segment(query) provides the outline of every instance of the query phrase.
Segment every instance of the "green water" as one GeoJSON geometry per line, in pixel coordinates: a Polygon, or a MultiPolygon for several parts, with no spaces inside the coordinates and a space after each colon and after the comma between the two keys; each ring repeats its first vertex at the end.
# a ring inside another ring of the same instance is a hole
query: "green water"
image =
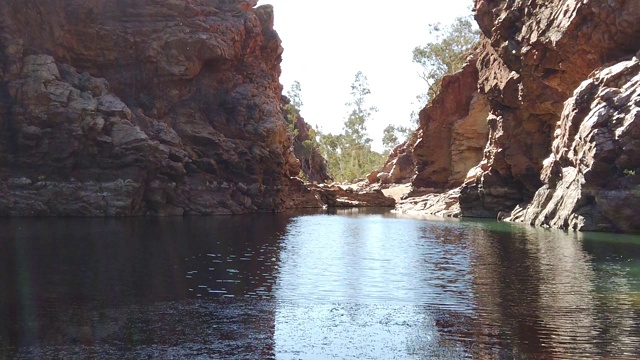
{"type": "Polygon", "coordinates": [[[0,219],[0,358],[67,358],[362,359],[519,358],[638,358],[640,349],[640,236],[569,233],[494,222],[404,218],[387,212],[368,211],[339,211],[332,214],[287,214],[220,217],[109,219],[0,219]]]}

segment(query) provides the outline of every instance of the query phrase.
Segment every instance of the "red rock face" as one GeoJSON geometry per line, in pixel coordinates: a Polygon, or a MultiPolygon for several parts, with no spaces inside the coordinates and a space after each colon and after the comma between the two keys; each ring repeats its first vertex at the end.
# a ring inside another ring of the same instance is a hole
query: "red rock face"
{"type": "Polygon", "coordinates": [[[543,160],[548,156],[553,137],[552,132],[559,119],[565,101],[579,84],[596,68],[606,62],[634,52],[640,47],[640,27],[636,20],[640,12],[640,4],[636,1],[601,2],[597,1],[476,1],[476,18],[485,36],[483,53],[478,62],[480,73],[479,88],[489,99],[491,109],[488,121],[491,129],[490,140],[485,151],[485,157],[474,182],[469,182],[462,188],[460,201],[463,213],[473,216],[495,216],[502,211],[509,211],[519,203],[529,201],[542,184],[539,178],[543,160]]]}
{"type": "Polygon", "coordinates": [[[477,0],[476,18],[484,35],[477,61],[478,81],[467,91],[444,87],[432,106],[424,111],[434,115],[421,123],[421,134],[434,133],[442,135],[424,139],[413,147],[417,175],[413,181],[415,187],[445,187],[446,193],[411,199],[398,205],[401,210],[461,216],[495,217],[501,213],[507,214],[517,207],[511,219],[549,226],[578,229],[638,231],[638,209],[620,200],[637,194],[634,171],[638,136],[634,130],[637,121],[631,100],[621,94],[632,94],[633,70],[628,70],[623,77],[612,75],[613,70],[597,70],[618,63],[633,68],[627,61],[640,49],[640,2],[633,0],[602,1],[590,0],[514,0],[477,0]],[[467,106],[444,106],[437,101],[444,96],[451,105],[476,88],[487,101],[489,110],[486,119],[489,133],[481,161],[469,171],[460,188],[450,181],[453,145],[447,120],[467,106]],[[590,113],[600,106],[596,99],[603,90],[616,103],[595,124],[590,113]],[[566,101],[572,96],[590,100],[576,106],[576,100],[566,101]],[[618,123],[620,118],[626,119],[624,128],[618,123]],[[573,92],[580,86],[591,90],[581,91],[573,92]]]}
{"type": "Polygon", "coordinates": [[[495,216],[502,211],[510,211],[519,203],[530,201],[541,184],[540,175],[544,159],[549,155],[555,124],[559,121],[564,103],[578,85],[596,68],[606,62],[635,52],[640,46],[640,25],[636,20],[640,13],[640,3],[633,1],[602,2],[598,1],[559,1],[477,1],[476,6],[476,18],[485,36],[483,54],[478,63],[480,74],[479,88],[489,99],[491,109],[488,121],[491,129],[490,140],[485,151],[485,156],[474,181],[466,183],[461,190],[460,204],[463,212],[472,216],[495,216]]]}
{"type": "Polygon", "coordinates": [[[418,131],[411,135],[407,142],[395,148],[382,169],[369,175],[368,181],[374,183],[379,181],[383,184],[400,183],[410,183],[422,192],[439,192],[461,185],[464,181],[468,171],[482,159],[484,145],[487,141],[488,129],[486,122],[488,108],[485,97],[477,92],[478,73],[474,58],[458,73],[444,77],[440,94],[419,114],[420,124],[418,131]]]}
{"type": "Polygon", "coordinates": [[[73,0],[65,1],[25,0],[5,0],[0,5],[0,43],[1,79],[0,109],[0,215],[123,215],[156,214],[163,215],[233,213],[279,210],[287,206],[293,192],[304,191],[296,198],[305,198],[308,194],[290,178],[298,168],[290,148],[280,107],[281,86],[279,82],[281,42],[273,27],[273,12],[270,6],[252,8],[256,1],[170,0],[73,0]]]}
{"type": "Polygon", "coordinates": [[[530,202],[515,209],[508,220],[526,222],[532,224],[578,230],[605,231],[640,231],[640,60],[635,57],[599,70],[576,90],[573,97],[568,100],[556,131],[551,156],[545,160],[542,176],[545,184],[530,202]]]}
{"type": "Polygon", "coordinates": [[[412,182],[414,187],[423,188],[429,188],[442,190],[460,186],[463,182],[469,169],[479,162],[482,157],[482,151],[487,139],[488,130],[486,124],[487,111],[485,98],[477,93],[478,71],[472,59],[459,73],[443,77],[440,94],[434,98],[430,105],[420,112],[420,123],[418,139],[413,149],[413,156],[417,165],[417,173],[412,182]]]}

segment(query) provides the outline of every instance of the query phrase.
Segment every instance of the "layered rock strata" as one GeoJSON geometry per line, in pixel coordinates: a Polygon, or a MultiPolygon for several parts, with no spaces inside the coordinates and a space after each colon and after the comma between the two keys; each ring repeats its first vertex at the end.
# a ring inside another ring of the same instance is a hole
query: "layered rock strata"
{"type": "Polygon", "coordinates": [[[530,0],[514,1],[492,1],[478,0],[476,4],[476,18],[485,38],[478,66],[480,73],[479,90],[488,97],[491,110],[488,119],[490,134],[483,161],[472,172],[474,179],[466,183],[461,190],[460,203],[462,213],[472,216],[496,216],[503,211],[508,212],[520,203],[529,201],[543,184],[540,178],[544,159],[550,154],[553,135],[565,102],[582,81],[586,79],[592,71],[606,62],[635,53],[640,46],[640,24],[636,21],[640,13],[640,2],[624,0],[606,2],[594,1],[555,0],[542,2],[530,0]]]}
{"type": "MultiPolygon", "coordinates": [[[[640,2],[634,0],[598,1],[554,0],[541,2],[536,0],[477,0],[475,8],[477,21],[483,34],[477,61],[478,81],[467,93],[477,90],[488,103],[488,114],[485,119],[489,132],[481,160],[468,170],[461,186],[450,182],[442,195],[415,192],[423,199],[413,198],[399,204],[399,210],[462,216],[490,217],[505,216],[517,208],[510,219],[542,225],[583,230],[637,231],[638,219],[632,216],[640,209],[619,199],[635,196],[637,190],[633,157],[638,136],[633,130],[635,121],[633,70],[624,70],[625,76],[614,75],[619,68],[634,69],[629,60],[640,48],[640,2]],[[619,104],[603,110],[601,91],[619,104]],[[592,111],[597,111],[599,120],[593,123],[592,111]],[[577,106],[573,92],[583,102],[577,106]]],[[[442,154],[437,161],[415,155],[417,143],[412,145],[414,167],[417,171],[411,181],[416,189],[442,184],[451,177],[447,154],[455,146],[446,127],[436,131],[445,139],[432,139],[423,146],[428,151],[442,154]]],[[[435,123],[446,124],[449,112],[420,125],[423,134],[435,123]]],[[[443,87],[440,96],[459,98],[461,92],[443,87]]],[[[436,99],[424,112],[439,106],[436,99]]],[[[465,173],[465,166],[461,166],[458,173],[465,173]]],[[[453,76],[463,76],[465,70],[453,76]]]]}
{"type": "Polygon", "coordinates": [[[275,211],[292,206],[319,206],[316,197],[298,180],[290,178],[300,173],[300,165],[293,154],[280,108],[281,87],[279,80],[282,48],[280,39],[273,28],[273,12],[270,6],[254,8],[256,1],[214,0],[93,0],[85,1],[5,0],[0,5],[0,202],[0,215],[116,216],[150,214],[164,215],[241,213],[251,211],[275,211]]]}
{"type": "Polygon", "coordinates": [[[582,83],[566,103],[560,122],[557,127],[551,155],[545,160],[542,174],[543,186],[529,203],[517,207],[507,220],[524,222],[536,225],[584,230],[611,231],[619,230],[634,232],[640,231],[640,60],[635,57],[604,68],[582,83]]]}
{"type": "Polygon", "coordinates": [[[429,105],[419,113],[419,127],[406,143],[395,148],[382,170],[374,174],[376,178],[369,176],[369,181],[374,182],[378,180],[383,184],[412,182],[413,186],[427,192],[439,192],[462,184],[468,170],[482,159],[483,148],[486,143],[488,132],[486,121],[488,109],[485,97],[478,93],[476,86],[478,79],[478,71],[475,65],[475,58],[472,57],[459,73],[444,77],[441,86],[442,90],[429,105]]]}

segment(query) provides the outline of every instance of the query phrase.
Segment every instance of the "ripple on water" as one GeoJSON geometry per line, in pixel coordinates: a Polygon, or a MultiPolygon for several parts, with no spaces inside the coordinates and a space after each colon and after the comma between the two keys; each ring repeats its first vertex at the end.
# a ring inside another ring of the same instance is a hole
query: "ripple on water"
{"type": "MultiPolygon", "coordinates": [[[[271,216],[218,218],[114,221],[99,221],[101,238],[89,237],[87,222],[62,226],[48,220],[26,227],[38,236],[0,241],[0,260],[6,265],[17,259],[36,266],[10,266],[0,277],[4,307],[0,304],[0,331],[0,358],[94,357],[103,358],[327,358],[637,358],[640,354],[640,241],[608,241],[559,232],[487,222],[421,221],[385,215],[305,216],[271,216]]],[[[4,234],[13,234],[12,223],[3,223],[4,234]]]]}

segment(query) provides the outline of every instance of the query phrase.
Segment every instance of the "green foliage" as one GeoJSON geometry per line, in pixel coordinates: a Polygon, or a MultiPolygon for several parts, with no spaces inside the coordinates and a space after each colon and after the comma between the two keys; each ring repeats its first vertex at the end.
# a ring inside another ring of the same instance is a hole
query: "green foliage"
{"type": "Polygon", "coordinates": [[[312,157],[313,151],[316,147],[316,142],[314,138],[302,141],[301,146],[300,156],[303,158],[308,159],[312,157]]]}
{"type": "Polygon", "coordinates": [[[403,141],[405,141],[412,132],[410,128],[402,126],[395,126],[390,123],[383,131],[383,135],[382,142],[385,150],[390,152],[394,148],[403,141]]]}
{"type": "Polygon", "coordinates": [[[284,107],[286,114],[287,130],[292,139],[296,137],[299,133],[299,130],[295,128],[295,124],[297,120],[300,116],[300,110],[303,104],[301,98],[301,86],[298,81],[294,81],[290,89],[287,93],[287,97],[288,97],[291,103],[284,105],[284,107]]]}
{"type": "Polygon", "coordinates": [[[322,140],[323,135],[319,130],[311,128],[301,117],[301,108],[303,105],[301,94],[301,87],[299,82],[295,81],[286,95],[289,100],[287,104],[283,106],[289,133],[291,137],[291,150],[300,162],[301,166],[301,173],[297,176],[306,181],[321,182],[330,180],[327,163],[321,154],[321,144],[317,141],[322,140]]]}
{"type": "Polygon", "coordinates": [[[416,109],[412,111],[410,115],[411,121],[411,122],[417,126],[419,126],[419,112],[427,105],[429,98],[427,93],[423,93],[416,96],[417,103],[412,103],[412,105],[416,106],[416,109]]]}
{"type": "Polygon", "coordinates": [[[303,104],[301,97],[301,86],[300,82],[296,81],[295,80],[291,86],[291,87],[287,93],[287,96],[291,102],[291,105],[299,111],[302,108],[303,104]]]}
{"type": "Polygon", "coordinates": [[[335,135],[331,134],[324,134],[318,131],[318,141],[322,154],[327,161],[329,172],[336,181],[351,181],[362,178],[375,169],[381,167],[386,159],[384,155],[371,150],[372,139],[367,136],[366,123],[378,109],[371,106],[366,106],[366,96],[370,94],[367,78],[359,71],[351,87],[352,101],[346,104],[352,108],[349,115],[345,121],[342,134],[335,135]]]}
{"type": "Polygon", "coordinates": [[[286,119],[287,125],[287,131],[291,138],[293,139],[298,136],[299,132],[299,131],[295,126],[296,121],[297,117],[297,112],[295,108],[290,104],[288,104],[284,106],[284,107],[287,112],[285,119],[286,119]]]}
{"type": "Polygon", "coordinates": [[[309,174],[304,173],[314,166],[314,153],[318,150],[319,146],[316,140],[316,133],[313,129],[309,129],[309,134],[308,138],[301,138],[299,129],[295,125],[301,126],[298,121],[301,117],[300,112],[303,105],[301,94],[301,86],[299,82],[295,81],[287,93],[287,97],[290,101],[289,104],[284,105],[285,115],[287,126],[287,130],[292,140],[292,150],[301,163],[307,165],[307,167],[303,166],[300,177],[308,181],[309,174]]]}
{"type": "Polygon", "coordinates": [[[624,169],[623,172],[624,175],[627,176],[634,176],[636,175],[636,171],[631,169],[624,169]]]}
{"type": "Polygon", "coordinates": [[[435,36],[435,41],[422,46],[416,47],[413,51],[413,61],[422,66],[422,72],[420,76],[426,81],[429,87],[427,95],[430,100],[438,93],[443,76],[454,73],[461,69],[464,64],[466,57],[479,40],[479,31],[475,25],[471,16],[457,17],[451,26],[445,26],[439,23],[429,25],[430,28],[429,33],[435,36]]]}

